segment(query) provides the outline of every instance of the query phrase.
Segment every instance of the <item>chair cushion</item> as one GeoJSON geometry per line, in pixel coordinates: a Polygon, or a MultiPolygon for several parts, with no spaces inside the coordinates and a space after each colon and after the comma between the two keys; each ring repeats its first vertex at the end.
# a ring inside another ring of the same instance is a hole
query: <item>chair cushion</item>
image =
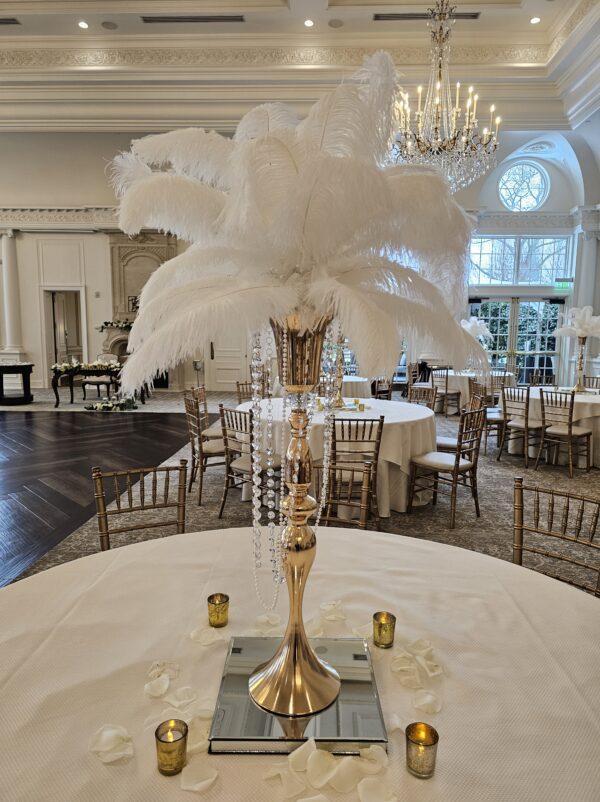
{"type": "MultiPolygon", "coordinates": [[[[568,426],[565,424],[557,424],[546,429],[546,434],[562,437],[568,437],[568,426]]],[[[576,437],[584,436],[592,434],[592,430],[576,425],[572,425],[572,435],[576,437]]]]}
{"type": "MultiPolygon", "coordinates": [[[[233,470],[250,474],[252,470],[251,456],[246,453],[231,462],[231,466],[233,470]]],[[[278,457],[275,457],[273,461],[273,466],[276,470],[280,468],[280,461],[278,457]]],[[[264,456],[263,457],[261,469],[266,470],[266,460],[264,456]]]]}
{"type": "Polygon", "coordinates": [[[455,451],[457,447],[457,438],[450,437],[444,436],[438,436],[436,441],[436,445],[437,449],[446,450],[450,449],[455,451]]]}
{"type": "MultiPolygon", "coordinates": [[[[423,454],[413,458],[412,462],[421,467],[443,472],[452,472],[455,464],[455,454],[438,451],[424,453],[423,454]]],[[[459,472],[467,471],[473,467],[472,462],[461,458],[459,465],[459,472]]]]}
{"type": "MultiPolygon", "coordinates": [[[[521,418],[516,418],[508,421],[508,427],[512,429],[524,430],[525,426],[525,421],[521,418]]],[[[530,420],[528,424],[529,430],[540,429],[542,428],[542,423],[538,420],[530,420]]]]}
{"type": "Polygon", "coordinates": [[[225,454],[223,439],[218,440],[202,441],[202,451],[205,456],[221,456],[225,454]]]}
{"type": "Polygon", "coordinates": [[[222,429],[220,420],[217,420],[208,427],[202,431],[202,437],[205,439],[222,439],[222,429]]]}

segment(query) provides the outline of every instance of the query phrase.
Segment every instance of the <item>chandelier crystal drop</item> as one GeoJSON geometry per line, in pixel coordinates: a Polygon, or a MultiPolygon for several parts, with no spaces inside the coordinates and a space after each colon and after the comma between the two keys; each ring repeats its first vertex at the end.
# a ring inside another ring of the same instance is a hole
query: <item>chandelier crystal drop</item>
{"type": "Polygon", "coordinates": [[[450,41],[456,7],[450,5],[450,0],[436,0],[435,8],[429,8],[430,19],[428,23],[431,33],[431,70],[425,99],[422,85],[417,88],[417,111],[412,107],[408,93],[401,92],[396,106],[399,128],[392,150],[392,159],[399,163],[437,167],[447,178],[453,192],[467,186],[495,166],[501,117],[495,115],[496,108],[492,104],[489,110],[489,122],[484,121],[487,126],[480,132],[477,114],[479,97],[472,86],[468,86],[468,93],[462,92],[460,82],[451,88],[449,73],[450,41]]]}

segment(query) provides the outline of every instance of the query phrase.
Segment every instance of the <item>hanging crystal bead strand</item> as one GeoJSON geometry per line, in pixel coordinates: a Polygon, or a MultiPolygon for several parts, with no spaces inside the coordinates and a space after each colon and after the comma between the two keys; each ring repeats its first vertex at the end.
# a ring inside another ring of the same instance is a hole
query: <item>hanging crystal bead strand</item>
{"type": "Polygon", "coordinates": [[[334,409],[335,379],[337,367],[336,360],[337,355],[334,355],[334,333],[333,324],[330,324],[327,329],[325,340],[323,360],[323,371],[325,378],[325,399],[323,451],[323,462],[321,486],[315,522],[315,535],[317,531],[325,505],[329,486],[329,476],[331,460],[332,432],[332,425],[335,415],[334,409]]]}
{"type": "Polygon", "coordinates": [[[274,343],[271,331],[267,330],[266,335],[265,383],[267,388],[266,433],[265,453],[266,457],[266,474],[267,494],[266,492],[268,528],[269,533],[268,537],[271,569],[276,588],[278,587],[278,573],[279,569],[278,558],[278,535],[276,523],[276,506],[275,473],[274,425],[273,404],[272,360],[274,353],[274,343]]]}
{"type": "MultiPolygon", "coordinates": [[[[263,425],[261,414],[262,391],[264,379],[264,369],[261,359],[261,336],[258,332],[253,338],[252,358],[251,363],[252,390],[253,436],[251,447],[252,471],[253,536],[253,554],[254,558],[253,571],[254,584],[257,597],[265,611],[273,610],[277,602],[279,583],[275,585],[274,593],[269,604],[265,600],[260,585],[258,573],[262,566],[262,541],[263,537],[261,515],[262,492],[261,483],[262,461],[263,425]]],[[[271,410],[271,424],[272,422],[272,408],[271,410]]]]}
{"type": "Polygon", "coordinates": [[[280,424],[281,428],[280,432],[281,450],[280,454],[281,462],[281,474],[279,488],[280,505],[279,524],[278,553],[278,561],[279,569],[278,584],[285,582],[285,577],[281,568],[281,535],[285,526],[286,518],[282,508],[282,503],[286,490],[285,479],[287,464],[287,450],[291,433],[288,426],[288,405],[289,399],[287,390],[288,370],[288,330],[287,319],[285,319],[283,327],[282,352],[281,358],[282,366],[282,374],[280,378],[280,383],[282,387],[282,416],[280,424]]]}

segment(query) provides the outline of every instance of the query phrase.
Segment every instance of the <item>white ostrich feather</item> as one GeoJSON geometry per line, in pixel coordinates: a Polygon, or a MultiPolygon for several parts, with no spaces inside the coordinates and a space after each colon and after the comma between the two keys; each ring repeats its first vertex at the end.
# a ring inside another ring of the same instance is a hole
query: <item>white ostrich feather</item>
{"type": "Polygon", "coordinates": [[[214,232],[215,223],[225,204],[225,195],[221,192],[189,178],[162,173],[155,173],[149,177],[132,185],[122,198],[119,216],[119,225],[125,233],[136,234],[144,227],[155,228],[172,233],[189,242],[197,242],[214,232]]]}
{"type": "Polygon", "coordinates": [[[170,165],[177,174],[187,175],[222,189],[230,188],[229,161],[235,147],[232,140],[213,131],[206,132],[202,129],[186,128],[162,134],[147,136],[132,142],[132,152],[145,163],[158,166],[170,165]]]}
{"type": "Polygon", "coordinates": [[[324,96],[299,125],[293,112],[278,103],[255,108],[242,119],[232,141],[193,128],[136,141],[133,158],[118,161],[123,192],[119,219],[124,230],[134,234],[144,226],[169,231],[194,244],[188,251],[161,267],[142,292],[140,310],[129,339],[133,352],[124,369],[124,390],[131,390],[157,373],[196,353],[208,341],[231,327],[248,332],[261,329],[269,318],[295,312],[308,321],[315,312],[338,316],[366,374],[388,373],[395,367],[402,340],[429,351],[442,344],[457,368],[470,356],[475,363],[485,364],[485,352],[451,317],[439,288],[457,308],[464,281],[464,255],[471,224],[438,174],[423,169],[397,168],[381,169],[380,162],[387,149],[396,84],[395,70],[389,57],[380,53],[370,57],[352,82],[324,96]],[[405,253],[419,259],[422,272],[435,278],[434,284],[397,263],[405,253]],[[151,173],[145,162],[174,171],[151,173]]]}
{"type": "Polygon", "coordinates": [[[244,249],[227,246],[205,247],[201,245],[193,245],[184,252],[162,264],[150,277],[142,290],[139,301],[139,309],[143,308],[166,291],[205,277],[219,276],[226,281],[242,273],[260,275],[265,269],[265,262],[261,254],[253,254],[244,249]]]}
{"type": "Polygon", "coordinates": [[[468,320],[464,319],[461,320],[461,325],[464,330],[474,338],[481,337],[488,338],[492,338],[492,334],[484,321],[475,316],[471,316],[468,320]]]}
{"type": "Polygon", "coordinates": [[[226,287],[222,287],[220,296],[213,294],[208,300],[199,295],[195,304],[184,313],[176,312],[168,316],[163,322],[129,357],[122,371],[121,380],[124,392],[131,393],[145,382],[151,382],[157,372],[163,372],[184,360],[193,357],[199,346],[215,336],[215,332],[224,330],[244,332],[258,330],[269,317],[282,317],[297,303],[297,296],[294,290],[273,286],[245,286],[231,281],[226,287]]]}
{"type": "Polygon", "coordinates": [[[141,180],[148,178],[152,173],[151,169],[142,161],[133,154],[128,152],[122,152],[115,157],[110,164],[110,177],[113,188],[117,197],[121,198],[132,185],[141,180]]]}
{"type": "Polygon", "coordinates": [[[554,331],[554,336],[587,337],[600,337],[600,316],[593,316],[593,306],[586,306],[581,308],[573,307],[564,315],[564,324],[554,331]]]}
{"type": "Polygon", "coordinates": [[[265,136],[279,129],[294,129],[299,121],[296,113],[289,107],[282,103],[267,103],[256,107],[243,116],[238,125],[234,137],[235,142],[241,142],[265,136]]]}

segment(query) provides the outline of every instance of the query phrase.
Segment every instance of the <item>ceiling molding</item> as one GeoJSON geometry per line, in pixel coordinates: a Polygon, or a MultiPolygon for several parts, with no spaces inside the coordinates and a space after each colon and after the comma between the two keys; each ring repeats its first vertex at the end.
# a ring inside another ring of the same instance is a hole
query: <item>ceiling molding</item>
{"type": "Polygon", "coordinates": [[[11,2],[6,0],[0,3],[0,10],[3,15],[23,15],[74,14],[80,16],[86,13],[93,14],[142,14],[150,12],[164,14],[167,5],[170,14],[241,12],[246,11],[270,11],[288,8],[288,0],[215,0],[169,0],[167,4],[162,0],[20,0],[11,2]]]}
{"type": "Polygon", "coordinates": [[[116,207],[68,207],[46,208],[14,208],[0,207],[0,229],[5,228],[23,230],[53,230],[57,229],[90,230],[119,230],[116,207]]]}

